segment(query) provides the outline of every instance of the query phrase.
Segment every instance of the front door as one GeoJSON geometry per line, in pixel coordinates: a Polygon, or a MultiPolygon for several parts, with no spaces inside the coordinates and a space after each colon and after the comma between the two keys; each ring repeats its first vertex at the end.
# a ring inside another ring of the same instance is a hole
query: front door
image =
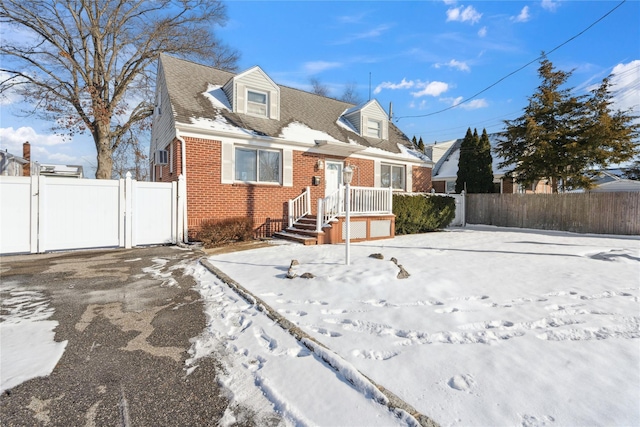
{"type": "Polygon", "coordinates": [[[334,161],[325,161],[325,196],[333,193],[339,188],[342,183],[342,175],[343,163],[334,161]]]}

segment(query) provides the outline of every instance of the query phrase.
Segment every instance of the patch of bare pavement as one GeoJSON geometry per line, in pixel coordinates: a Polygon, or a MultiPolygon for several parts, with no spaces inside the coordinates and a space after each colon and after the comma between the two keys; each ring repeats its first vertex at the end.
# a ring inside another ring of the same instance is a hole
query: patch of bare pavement
{"type": "MultiPolygon", "coordinates": [[[[189,357],[190,339],[198,336],[205,329],[206,321],[199,293],[192,289],[196,284],[191,276],[184,274],[184,266],[204,255],[200,250],[174,247],[153,247],[125,250],[103,250],[0,257],[1,281],[23,289],[39,291],[49,299],[56,312],[50,319],[60,323],[55,331],[55,341],[67,341],[66,349],[51,375],[30,380],[5,391],[0,397],[0,425],[5,426],[176,426],[183,425],[200,426],[217,425],[222,418],[231,416],[239,421],[236,425],[254,425],[251,415],[241,407],[228,408],[230,404],[216,381],[216,361],[210,357],[198,360],[198,367],[187,375],[185,360],[189,357]]],[[[271,419],[275,425],[280,423],[279,417],[274,413],[271,419]]]]}

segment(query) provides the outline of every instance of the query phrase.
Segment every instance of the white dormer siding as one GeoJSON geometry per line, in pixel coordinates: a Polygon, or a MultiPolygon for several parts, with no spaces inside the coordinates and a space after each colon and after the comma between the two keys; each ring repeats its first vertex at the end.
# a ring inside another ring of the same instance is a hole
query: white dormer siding
{"type": "Polygon", "coordinates": [[[376,100],[371,100],[365,104],[346,111],[342,116],[351,123],[360,136],[367,138],[388,140],[388,115],[376,100]]]}
{"type": "Polygon", "coordinates": [[[237,75],[228,81],[222,88],[225,93],[234,112],[278,120],[280,119],[280,88],[270,79],[266,73],[257,66],[237,75]]]}

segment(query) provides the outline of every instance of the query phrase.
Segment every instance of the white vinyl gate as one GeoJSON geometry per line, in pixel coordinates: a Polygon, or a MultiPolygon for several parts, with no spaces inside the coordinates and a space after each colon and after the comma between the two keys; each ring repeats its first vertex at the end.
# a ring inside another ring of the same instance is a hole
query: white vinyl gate
{"type": "Polygon", "coordinates": [[[455,216],[449,226],[466,226],[466,202],[465,193],[464,191],[460,194],[454,194],[430,193],[435,196],[450,197],[455,199],[455,216]]]}
{"type": "Polygon", "coordinates": [[[21,253],[41,253],[50,251],[105,247],[127,247],[142,245],[176,243],[181,235],[182,225],[179,220],[178,187],[175,183],[136,182],[128,174],[127,179],[113,180],[94,180],[39,176],[25,177],[0,177],[0,254],[21,253]]]}

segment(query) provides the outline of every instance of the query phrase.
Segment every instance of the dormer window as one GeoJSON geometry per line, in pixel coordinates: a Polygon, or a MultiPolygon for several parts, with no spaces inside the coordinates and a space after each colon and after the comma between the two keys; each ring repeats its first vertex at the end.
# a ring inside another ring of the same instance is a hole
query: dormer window
{"type": "Polygon", "coordinates": [[[381,138],[381,122],[377,120],[372,119],[368,119],[367,126],[367,136],[377,138],[381,138]]]}
{"type": "Polygon", "coordinates": [[[247,113],[253,115],[267,117],[268,115],[267,105],[268,101],[268,97],[267,93],[251,90],[247,90],[247,113]]]}

